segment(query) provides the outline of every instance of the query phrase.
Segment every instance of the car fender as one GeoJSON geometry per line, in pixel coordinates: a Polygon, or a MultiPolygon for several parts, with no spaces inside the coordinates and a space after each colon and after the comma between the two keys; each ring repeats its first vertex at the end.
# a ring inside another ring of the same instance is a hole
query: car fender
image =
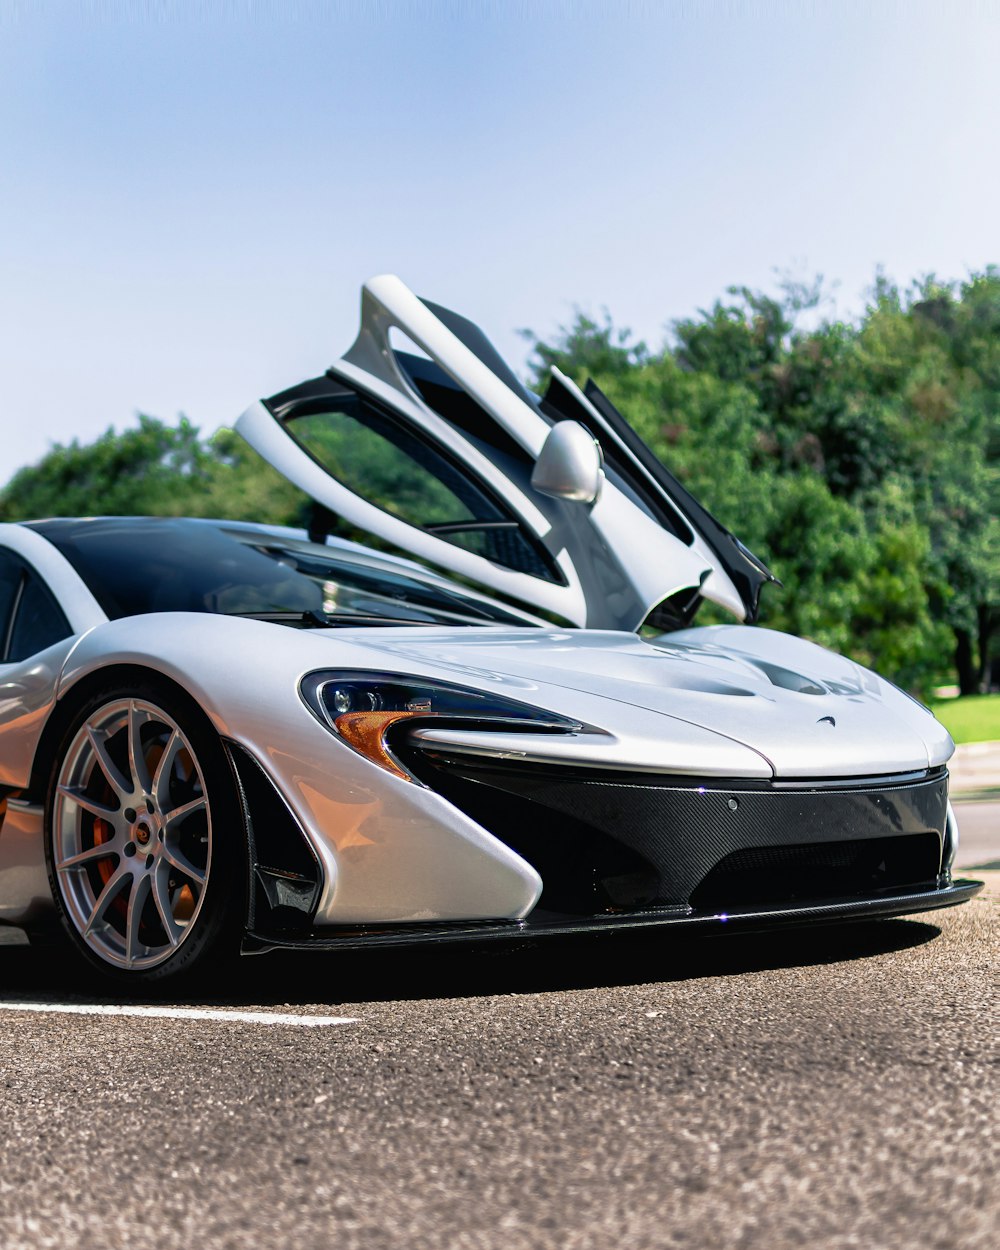
{"type": "Polygon", "coordinates": [[[59,700],[66,698],[81,681],[103,670],[138,666],[171,680],[197,702],[220,735],[241,745],[260,764],[290,808],[319,857],[325,877],[315,923],[357,924],[521,917],[531,910],[541,893],[541,879],[529,864],[432,790],[393,776],[353,751],[316,718],[298,694],[299,680],[311,670],[355,663],[359,648],[322,635],[255,620],[190,613],[166,613],[119,619],[94,629],[74,650],[59,682],[59,700]]]}

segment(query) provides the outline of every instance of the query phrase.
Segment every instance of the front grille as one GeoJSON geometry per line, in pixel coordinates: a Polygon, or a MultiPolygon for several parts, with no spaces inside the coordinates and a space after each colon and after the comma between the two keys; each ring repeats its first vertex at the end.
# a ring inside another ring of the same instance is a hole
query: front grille
{"type": "Polygon", "coordinates": [[[936,832],[860,841],[743,848],[726,855],[707,875],[691,895],[690,903],[696,910],[717,911],[779,903],[816,901],[874,895],[914,887],[936,885],[940,862],[940,840],[936,832]]]}
{"type": "Polygon", "coordinates": [[[757,895],[761,901],[852,896],[893,889],[912,882],[937,880],[947,808],[947,776],[943,769],[918,777],[773,784],[603,773],[583,769],[491,761],[415,749],[407,763],[429,784],[536,867],[544,883],[541,908],[583,915],[666,906],[715,906],[716,879],[725,884],[722,910],[757,895]]]}

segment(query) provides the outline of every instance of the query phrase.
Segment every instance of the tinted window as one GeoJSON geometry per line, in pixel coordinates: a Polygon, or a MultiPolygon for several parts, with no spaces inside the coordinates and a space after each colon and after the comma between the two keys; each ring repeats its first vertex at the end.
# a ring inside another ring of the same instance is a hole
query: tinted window
{"type": "Polygon", "coordinates": [[[312,401],[283,418],[288,433],[334,478],[356,494],[403,521],[505,567],[551,581],[562,580],[544,548],[526,530],[496,495],[470,475],[469,471],[400,422],[357,395],[348,395],[325,401],[312,401]]]}
{"type": "Polygon", "coordinates": [[[23,575],[23,567],[20,561],[4,550],[0,550],[0,660],[5,655],[11,614],[18,595],[23,575]]]}
{"type": "Polygon", "coordinates": [[[333,550],[305,543],[288,543],[246,531],[239,534],[194,521],[162,518],[55,520],[33,524],[73,565],[109,617],[116,618],[155,612],[186,611],[236,615],[262,613],[325,613],[371,615],[431,622],[498,621],[521,624],[521,619],[454,589],[424,583],[401,572],[366,566],[360,558],[339,560],[333,550]]]}
{"type": "Polygon", "coordinates": [[[69,522],[51,521],[36,526],[71,562],[110,619],[157,612],[181,611],[235,614],[265,611],[305,612],[322,608],[322,594],[317,586],[262,554],[233,541],[216,528],[180,520],[157,518],[129,518],[127,522],[113,519],[69,522]]]}
{"type": "Polygon", "coordinates": [[[63,613],[39,576],[18,556],[6,549],[0,549],[0,662],[15,662],[25,659],[70,635],[71,629],[63,613]]]}
{"type": "Polygon", "coordinates": [[[65,617],[39,576],[30,570],[26,570],[24,582],[16,607],[9,640],[7,657],[8,663],[25,659],[68,637],[72,632],[65,617]]]}
{"type": "MultiPolygon", "coordinates": [[[[413,387],[432,410],[455,427],[466,437],[484,446],[487,454],[507,456],[530,471],[533,466],[532,458],[507,430],[488,413],[433,362],[398,350],[395,354],[397,364],[413,387]]],[[[534,404],[533,398],[525,393],[528,402],[534,404]]],[[[546,413],[539,409],[541,416],[547,417],[546,413]]]]}

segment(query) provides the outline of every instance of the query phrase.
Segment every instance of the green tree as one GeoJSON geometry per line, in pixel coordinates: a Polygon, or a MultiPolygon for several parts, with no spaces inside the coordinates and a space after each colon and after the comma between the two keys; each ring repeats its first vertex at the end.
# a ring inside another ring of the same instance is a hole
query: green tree
{"type": "Polygon", "coordinates": [[[588,373],[610,394],[656,452],[714,513],[772,565],[785,582],[785,592],[766,590],[761,619],[853,653],[914,688],[927,688],[954,667],[964,692],[983,688],[989,679],[990,641],[1000,628],[998,466],[1000,439],[1000,273],[990,268],[957,287],[926,278],[905,292],[879,274],[868,307],[858,323],[820,319],[803,330],[800,314],[824,304],[823,285],[783,282],[780,299],[737,287],[711,308],[673,325],[671,340],[655,353],[605,317],[601,324],[581,315],[546,344],[536,340],[531,362],[539,384],[553,363],[582,383],[588,373]]]}
{"type": "MultiPolygon", "coordinates": [[[[989,268],[958,285],[927,277],[904,290],[878,273],[864,314],[855,322],[823,319],[824,284],[783,281],[775,298],[737,286],[710,308],[673,324],[668,342],[654,351],[604,313],[599,320],[580,313],[546,342],[527,330],[534,381],[543,390],[553,366],[582,383],[592,375],[680,480],[774,569],[786,587],[765,589],[761,620],[855,655],[914,689],[925,690],[952,671],[966,693],[987,687],[1000,618],[1000,270],[989,268]]],[[[55,448],[36,465],[19,471],[0,495],[0,519],[97,513],[195,515],[302,525],[311,504],[228,429],[206,439],[183,417],[173,426],[141,416],[137,428],[55,448]]],[[[397,465],[372,453],[362,466],[366,480],[377,471],[385,506],[391,511],[406,504],[397,465]]],[[[359,456],[363,448],[337,444],[329,454],[359,456]]]]}
{"type": "Polygon", "coordinates": [[[37,464],[18,471],[0,495],[0,519],[7,521],[55,516],[118,515],[181,515],[269,521],[280,524],[302,524],[310,501],[263,460],[232,430],[221,430],[205,441],[195,426],[182,416],[174,427],[150,416],[139,416],[138,427],[118,433],[111,429],[90,444],[55,445],[37,464]]]}
{"type": "Polygon", "coordinates": [[[173,428],[149,416],[140,416],[138,427],[119,434],[110,429],[91,444],[56,445],[38,464],[18,471],[0,496],[0,516],[5,520],[62,515],[123,514],[154,514],[171,511],[172,499],[203,479],[209,457],[195,427],[183,417],[173,428]]]}
{"type": "Polygon", "coordinates": [[[937,599],[940,618],[952,629],[955,666],[963,694],[985,688],[990,678],[990,639],[1000,615],[1000,381],[1000,272],[990,269],[961,285],[942,284],[931,277],[914,284],[905,295],[883,280],[858,334],[860,364],[881,404],[886,438],[893,451],[893,471],[907,479],[917,515],[931,538],[925,579],[929,592],[937,599]]]}
{"type": "Polygon", "coordinates": [[[521,329],[518,334],[532,345],[529,365],[537,385],[541,387],[547,380],[553,366],[570,375],[602,377],[627,375],[629,371],[646,363],[650,357],[645,342],[634,340],[630,329],[614,327],[608,312],[604,310],[600,323],[583,312],[578,309],[570,326],[560,326],[553,342],[545,342],[530,329],[521,329]]]}

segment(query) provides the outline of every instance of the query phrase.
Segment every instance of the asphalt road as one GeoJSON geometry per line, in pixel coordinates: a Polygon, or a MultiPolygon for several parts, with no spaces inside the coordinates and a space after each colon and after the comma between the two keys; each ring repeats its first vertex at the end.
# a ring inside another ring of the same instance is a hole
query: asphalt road
{"type": "Polygon", "coordinates": [[[961,871],[972,871],[978,869],[1000,869],[1000,800],[992,799],[987,800],[956,803],[960,839],[958,853],[956,857],[956,868],[961,871]]]}
{"type": "MultiPolygon", "coordinates": [[[[57,1007],[113,1006],[106,993],[27,947],[0,946],[0,1246],[73,1248],[312,1247],[420,1248],[632,1247],[995,1248],[1000,1219],[997,1189],[996,969],[1000,933],[996,895],[931,918],[709,940],[626,935],[571,939],[487,954],[446,952],[245,959],[203,1008],[230,1013],[246,1008],[269,1019],[58,1014],[57,1007]]],[[[186,1005],[165,1001],[154,1011],[184,1011],[186,1005]]]]}

